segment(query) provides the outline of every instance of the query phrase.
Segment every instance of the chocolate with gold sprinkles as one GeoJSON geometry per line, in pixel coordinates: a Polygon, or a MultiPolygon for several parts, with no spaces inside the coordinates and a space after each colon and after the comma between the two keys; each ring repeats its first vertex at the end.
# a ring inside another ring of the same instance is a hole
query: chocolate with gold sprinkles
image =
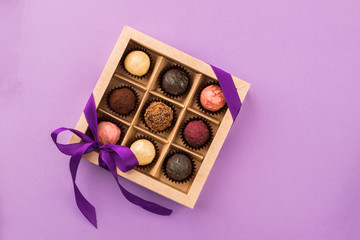
{"type": "Polygon", "coordinates": [[[164,103],[159,101],[160,102],[152,102],[146,110],[144,116],[145,121],[147,125],[152,131],[157,132],[162,131],[171,126],[172,121],[174,116],[173,110],[168,106],[164,103]]]}

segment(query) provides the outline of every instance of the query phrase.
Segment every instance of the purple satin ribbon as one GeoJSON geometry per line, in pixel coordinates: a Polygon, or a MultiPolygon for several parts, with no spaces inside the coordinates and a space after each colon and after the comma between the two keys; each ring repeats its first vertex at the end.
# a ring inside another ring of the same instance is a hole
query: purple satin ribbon
{"type": "Polygon", "coordinates": [[[170,215],[173,211],[154,203],[143,199],[129,192],[121,186],[118,180],[117,170],[117,166],[121,171],[126,172],[137,166],[138,162],[134,154],[128,147],[110,144],[102,145],[99,144],[97,124],[97,120],[96,107],[93,95],[91,95],[84,110],[84,114],[94,137],[94,140],[83,133],[75,129],[65,128],[59,128],[52,132],[51,136],[58,149],[63,153],[71,156],[69,165],[72,178],[77,206],[86,218],[97,228],[97,222],[95,208],[84,197],[75,183],[78,167],[83,154],[91,152],[95,150],[99,150],[99,164],[108,169],[112,174],[125,198],[132,203],[150,212],[161,215],[170,215]],[[57,135],[66,130],[73,132],[84,141],[82,142],[71,144],[61,144],[57,142],[57,135]]]}
{"type": "Polygon", "coordinates": [[[226,101],[232,116],[234,122],[239,112],[242,105],[241,101],[237,92],[237,90],[232,78],[231,74],[228,73],[210,64],[215,74],[216,75],[222,90],[226,101]]]}
{"type": "MultiPolygon", "coordinates": [[[[99,165],[111,172],[125,198],[132,203],[150,212],[161,215],[170,215],[173,211],[157,204],[143,199],[129,192],[118,183],[117,166],[121,171],[126,172],[137,166],[138,162],[135,156],[131,150],[124,146],[110,144],[102,145],[99,144],[97,124],[97,120],[96,107],[93,95],[91,95],[84,110],[85,117],[89,125],[89,127],[94,137],[94,140],[78,130],[69,128],[59,128],[52,132],[51,136],[54,142],[60,151],[65,154],[71,156],[70,161],[70,170],[72,178],[77,206],[86,218],[97,228],[97,222],[95,208],[84,197],[75,183],[78,167],[83,154],[91,152],[95,150],[99,150],[99,165]],[[61,132],[69,130],[84,141],[72,144],[61,144],[57,142],[57,137],[61,132]]],[[[233,80],[230,74],[214,66],[210,65],[218,79],[234,122],[242,105],[233,80]]]]}

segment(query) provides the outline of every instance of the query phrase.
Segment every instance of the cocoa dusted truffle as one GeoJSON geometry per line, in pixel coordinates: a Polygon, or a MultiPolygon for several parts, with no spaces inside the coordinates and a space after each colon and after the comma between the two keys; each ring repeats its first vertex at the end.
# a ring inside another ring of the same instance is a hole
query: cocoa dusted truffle
{"type": "Polygon", "coordinates": [[[174,155],[170,157],[167,161],[165,169],[165,174],[171,179],[177,181],[182,181],[186,179],[191,175],[193,170],[193,166],[192,162],[186,155],[182,154],[174,154],[174,155]]]}
{"type": "Polygon", "coordinates": [[[178,96],[184,93],[188,87],[189,81],[188,75],[182,70],[175,68],[167,71],[163,76],[161,84],[162,84],[162,88],[167,94],[175,96],[178,96]]]}
{"type": "Polygon", "coordinates": [[[200,120],[192,120],[186,125],[183,131],[183,137],[186,143],[195,148],[200,148],[206,144],[210,137],[210,130],[208,126],[204,121],[200,120]]]}
{"type": "Polygon", "coordinates": [[[126,88],[121,88],[116,90],[112,92],[109,98],[109,102],[110,108],[114,111],[122,115],[126,115],[130,113],[134,108],[136,104],[137,99],[133,91],[125,87],[126,88]]]}
{"type": "Polygon", "coordinates": [[[146,74],[148,71],[150,67],[150,62],[151,64],[150,58],[146,53],[142,51],[137,50],[129,53],[126,57],[124,61],[124,66],[127,71],[132,74],[136,76],[140,77],[146,74]]]}
{"type": "Polygon", "coordinates": [[[172,108],[166,105],[165,103],[159,101],[157,102],[152,102],[147,108],[144,115],[144,119],[147,125],[152,131],[157,132],[162,131],[171,126],[171,125],[174,115],[172,108]]]}
{"type": "Polygon", "coordinates": [[[115,144],[119,141],[121,133],[121,131],[119,127],[115,124],[107,121],[103,121],[98,124],[98,134],[99,142],[101,145],[108,144],[115,144]]]}
{"type": "Polygon", "coordinates": [[[226,102],[224,95],[219,85],[210,85],[209,86],[203,89],[200,95],[200,100],[201,104],[204,108],[205,109],[209,111],[215,112],[219,110],[225,106],[226,102]]]}

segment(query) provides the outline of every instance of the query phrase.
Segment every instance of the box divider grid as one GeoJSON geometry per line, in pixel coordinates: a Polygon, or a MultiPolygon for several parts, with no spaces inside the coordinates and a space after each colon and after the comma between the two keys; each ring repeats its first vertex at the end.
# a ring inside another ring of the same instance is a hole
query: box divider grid
{"type": "Polygon", "coordinates": [[[129,84],[132,85],[134,85],[139,88],[145,91],[148,89],[143,85],[131,80],[128,78],[120,74],[116,73],[115,72],[114,76],[117,80],[124,81],[129,84]]]}
{"type": "MultiPolygon", "coordinates": [[[[123,140],[122,145],[126,145],[130,139],[129,139],[132,134],[130,134],[134,131],[133,127],[139,120],[141,110],[146,102],[149,94],[149,89],[148,86],[145,90],[145,92],[143,97],[141,100],[137,110],[130,124],[129,130],[128,131],[123,140]]],[[[154,69],[152,74],[150,78],[150,80],[148,84],[151,84],[152,80],[160,65],[163,60],[163,57],[159,57],[155,63],[154,69]]],[[[121,75],[120,78],[122,77],[121,75]]]]}
{"type": "MultiPolygon", "coordinates": [[[[196,99],[200,86],[209,81],[217,81],[216,76],[210,65],[131,28],[126,26],[116,44],[93,92],[99,116],[109,117],[123,125],[126,129],[121,145],[127,146],[134,137],[141,135],[149,136],[156,142],[160,150],[158,159],[151,168],[145,169],[136,168],[125,173],[118,170],[117,174],[121,176],[190,208],[194,207],[203,186],[229,131],[232,124],[232,118],[229,110],[216,115],[204,113],[196,103],[196,99]],[[163,132],[155,133],[148,129],[141,119],[144,106],[151,99],[161,99],[168,102],[174,106],[176,113],[176,121],[172,129],[163,132]],[[168,153],[174,150],[180,150],[192,155],[196,165],[194,177],[185,183],[172,182],[162,173],[161,168],[168,153]],[[214,137],[208,146],[197,150],[192,149],[183,144],[180,134],[182,123],[192,117],[200,117],[208,121],[214,132],[214,137]],[[174,98],[164,93],[160,86],[159,75],[166,69],[174,64],[184,67],[189,73],[192,80],[189,92],[181,96],[174,98]],[[114,111],[108,106],[107,97],[110,91],[123,85],[129,85],[138,93],[139,101],[136,110],[127,115],[121,115],[114,111]],[[142,78],[135,77],[125,70],[121,60],[130,51],[135,48],[147,50],[153,62],[148,74],[142,78]]],[[[249,89],[250,84],[238,78],[232,76],[242,103],[249,89]]],[[[88,131],[88,125],[83,113],[75,129],[84,132],[88,131]]],[[[92,152],[82,156],[93,163],[98,165],[98,152],[92,152]]],[[[75,143],[82,140],[73,134],[69,143],[75,143]]]]}
{"type": "MultiPolygon", "coordinates": [[[[169,136],[169,142],[167,145],[166,154],[169,152],[172,143],[174,139],[176,134],[178,134],[179,131],[182,123],[186,114],[187,109],[191,99],[192,99],[201,80],[202,76],[201,74],[195,74],[193,81],[193,84],[189,92],[188,96],[185,100],[184,102],[184,106],[181,110],[176,123],[174,127],[169,136]]],[[[156,164],[157,165],[153,168],[154,174],[154,176],[160,176],[161,174],[161,167],[166,156],[166,155],[163,155],[156,164]]],[[[187,184],[188,186],[186,190],[185,189],[185,193],[190,185],[191,184],[187,184]]],[[[174,100],[170,99],[172,103],[176,102],[174,100]]],[[[186,151],[194,154],[191,150],[186,151]]]]}

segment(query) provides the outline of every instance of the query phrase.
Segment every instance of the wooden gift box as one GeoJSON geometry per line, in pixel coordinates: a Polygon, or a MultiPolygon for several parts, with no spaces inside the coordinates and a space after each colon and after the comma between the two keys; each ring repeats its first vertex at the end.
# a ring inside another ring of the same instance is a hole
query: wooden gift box
{"type": "MultiPolygon", "coordinates": [[[[151,168],[142,170],[136,168],[126,173],[117,170],[119,175],[155,192],[186,206],[193,208],[233,122],[229,109],[218,115],[209,115],[201,111],[195,101],[199,86],[209,81],[218,81],[210,65],[150,37],[129,27],[125,26],[99,79],[93,92],[97,109],[98,117],[107,117],[119,123],[125,131],[121,145],[128,145],[133,138],[139,135],[144,135],[152,138],[156,143],[159,149],[159,157],[157,161],[151,168]],[[140,118],[141,111],[145,103],[152,98],[163,99],[175,106],[177,118],[175,125],[170,131],[158,134],[153,133],[146,128],[140,118]],[[180,65],[187,69],[192,79],[192,85],[188,94],[178,99],[173,99],[162,94],[159,88],[157,79],[162,69],[174,64],[180,65]],[[182,143],[179,132],[183,122],[193,116],[200,116],[209,122],[213,130],[213,139],[207,147],[200,150],[191,150],[182,143]],[[167,154],[175,150],[181,150],[191,155],[195,161],[195,175],[190,181],[183,183],[176,183],[167,179],[162,171],[162,164],[167,154]],[[106,103],[107,92],[120,85],[128,85],[135,89],[139,96],[139,105],[136,111],[127,117],[121,117],[110,110],[106,103]],[[134,78],[120,66],[120,61],[126,51],[135,47],[142,47],[147,49],[153,61],[153,68],[144,79],[134,78]]],[[[232,76],[234,82],[241,101],[243,102],[251,84],[232,76]]],[[[88,125],[83,113],[75,129],[84,133],[88,131],[88,125]]],[[[98,152],[91,152],[82,157],[98,165],[98,152]]],[[[82,141],[76,135],[72,135],[69,143],[76,143],[82,141]]]]}

